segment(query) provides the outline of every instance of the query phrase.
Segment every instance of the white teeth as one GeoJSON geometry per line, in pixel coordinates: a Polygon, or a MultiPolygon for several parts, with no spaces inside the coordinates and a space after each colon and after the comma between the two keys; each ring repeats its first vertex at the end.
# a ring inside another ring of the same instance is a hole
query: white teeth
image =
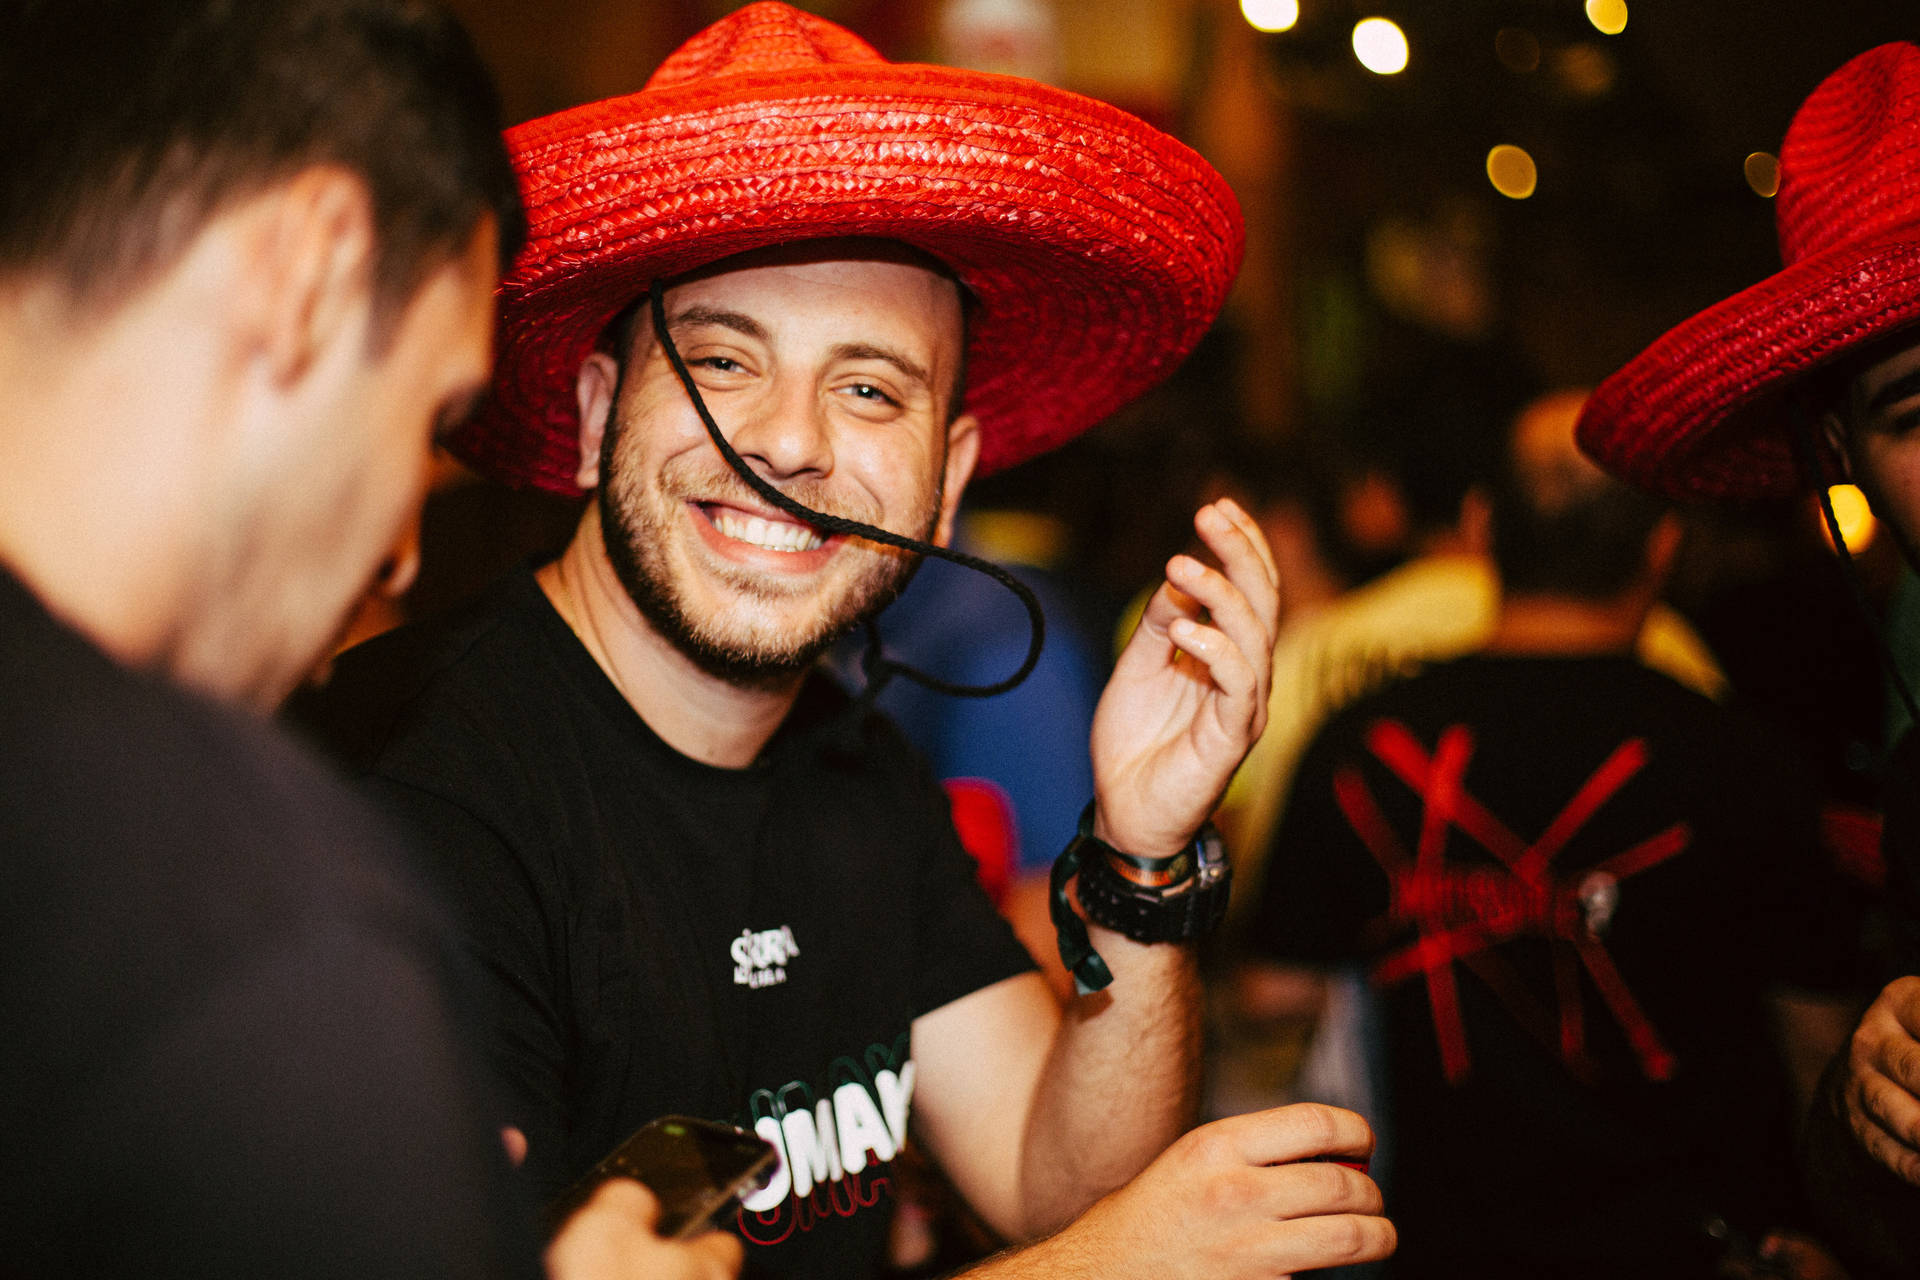
{"type": "Polygon", "coordinates": [[[824,541],[815,531],[805,526],[770,520],[757,516],[748,516],[722,509],[712,513],[711,518],[714,525],[724,536],[766,549],[785,552],[797,552],[813,550],[823,545],[824,541]]]}

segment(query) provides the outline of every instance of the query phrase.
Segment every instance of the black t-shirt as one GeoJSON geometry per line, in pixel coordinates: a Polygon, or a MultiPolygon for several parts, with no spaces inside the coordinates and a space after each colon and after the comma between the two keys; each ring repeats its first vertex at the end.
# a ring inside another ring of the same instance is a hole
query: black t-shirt
{"type": "Polygon", "coordinates": [[[1911,729],[1904,734],[1889,759],[1882,791],[1884,822],[1881,850],[1886,868],[1886,896],[1891,935],[1888,961],[1889,977],[1920,972],[1920,730],[1911,729]]]}
{"type": "Polygon", "coordinates": [[[346,788],[270,727],[122,669],[51,617],[17,580],[0,571],[0,841],[7,883],[0,910],[0,1266],[6,1276],[311,1277],[533,1276],[539,1273],[525,1206],[499,1145],[497,1116],[451,1000],[457,948],[397,868],[391,838],[346,788]]]}
{"type": "Polygon", "coordinates": [[[1712,1214],[1752,1231],[1789,1213],[1791,1104],[1762,1003],[1772,986],[1840,989],[1856,971],[1857,918],[1841,885],[1817,857],[1817,812],[1810,788],[1763,736],[1697,695],[1627,659],[1477,658],[1441,665],[1349,708],[1329,723],[1306,754],[1275,842],[1251,945],[1277,958],[1319,962],[1367,958],[1387,1009],[1396,1169],[1391,1215],[1401,1224],[1400,1274],[1628,1275],[1689,1274],[1705,1243],[1698,1224],[1712,1214]]]}
{"type": "Polygon", "coordinates": [[[733,1221],[749,1245],[749,1273],[849,1277],[872,1271],[881,1256],[891,1199],[889,1163],[903,1136],[913,1080],[908,1035],[913,1018],[1032,966],[988,901],[952,829],[943,791],[894,728],[877,715],[850,725],[845,694],[816,676],[758,762],[740,771],[704,766],[666,747],[630,706],[524,573],[470,613],[377,639],[343,658],[308,719],[368,777],[376,796],[414,829],[466,921],[495,995],[495,1059],[531,1148],[527,1168],[543,1196],[560,1192],[642,1123],[669,1112],[729,1120],[766,1134],[783,1152],[776,1182],[733,1221]]]}

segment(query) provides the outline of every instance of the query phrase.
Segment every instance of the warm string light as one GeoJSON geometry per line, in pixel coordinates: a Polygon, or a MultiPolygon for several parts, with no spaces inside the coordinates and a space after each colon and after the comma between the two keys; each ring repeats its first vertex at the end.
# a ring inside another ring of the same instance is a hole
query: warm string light
{"type": "MultiPolygon", "coordinates": [[[[1842,484],[1829,487],[1828,494],[1842,537],[1851,553],[1857,555],[1871,545],[1877,531],[1877,522],[1863,493],[1853,484],[1842,484]]],[[[1831,541],[1831,534],[1823,526],[1823,532],[1831,541]]]]}
{"type": "Polygon", "coordinates": [[[1585,12],[1589,21],[1595,29],[1606,35],[1617,35],[1624,31],[1628,21],[1628,7],[1625,0],[1585,0],[1585,12]]]}
{"type": "Polygon", "coordinates": [[[1240,0],[1240,9],[1246,21],[1257,30],[1264,32],[1281,32],[1291,30],[1299,20],[1300,12],[1298,0],[1240,0]]]}
{"type": "Polygon", "coordinates": [[[1487,175],[1494,188],[1503,195],[1516,200],[1529,198],[1536,190],[1538,174],[1535,162],[1526,149],[1510,144],[1500,144],[1491,149],[1486,160],[1487,175]]]}
{"type": "Polygon", "coordinates": [[[1380,75],[1397,74],[1405,69],[1409,61],[1409,46],[1404,32],[1391,20],[1381,17],[1369,17],[1357,23],[1352,32],[1352,44],[1356,57],[1366,69],[1380,75]]]}

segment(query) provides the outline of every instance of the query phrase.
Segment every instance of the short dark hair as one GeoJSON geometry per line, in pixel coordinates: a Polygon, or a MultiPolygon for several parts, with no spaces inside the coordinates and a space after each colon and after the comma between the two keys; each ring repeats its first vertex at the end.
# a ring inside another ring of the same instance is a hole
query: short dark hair
{"type": "Polygon", "coordinates": [[[359,176],[369,189],[377,239],[372,284],[382,331],[431,272],[465,246],[486,215],[497,221],[503,271],[525,239],[525,221],[514,174],[500,135],[500,106],[492,81],[466,34],[451,17],[425,0],[11,0],[0,55],[0,275],[46,274],[82,309],[115,302],[173,260],[223,207],[315,165],[334,164],[359,176]]]}
{"type": "Polygon", "coordinates": [[[1647,566],[1648,542],[1668,505],[1611,477],[1576,455],[1522,461],[1512,449],[1491,490],[1490,513],[1493,559],[1504,590],[1510,594],[1559,596],[1598,601],[1616,598],[1647,566]]]}

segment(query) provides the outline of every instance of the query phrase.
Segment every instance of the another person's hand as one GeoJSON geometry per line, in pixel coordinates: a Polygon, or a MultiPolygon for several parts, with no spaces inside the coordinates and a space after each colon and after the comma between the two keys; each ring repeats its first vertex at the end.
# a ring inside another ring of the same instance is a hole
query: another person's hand
{"type": "Polygon", "coordinates": [[[627,1178],[613,1178],[601,1186],[580,1210],[567,1220],[548,1247],[546,1265],[551,1280],[730,1280],[740,1274],[744,1250],[738,1238],[714,1230],[686,1240],[665,1240],[654,1231],[660,1210],[657,1199],[644,1185],[627,1178]]]}
{"type": "Polygon", "coordinates": [[[1184,846],[1216,807],[1231,777],[1265,725],[1279,603],[1277,571],[1260,527],[1230,499],[1204,506],[1195,516],[1196,531],[1221,564],[1217,570],[1188,555],[1170,560],[1167,580],[1153,595],[1098,704],[1090,740],[1098,804],[1096,834],[1124,851],[1145,856],[1168,856],[1184,846]]]}
{"type": "Polygon", "coordinates": [[[1393,1253],[1397,1240],[1376,1185],[1364,1173],[1337,1163],[1311,1160],[1323,1156],[1363,1161],[1370,1155],[1374,1138],[1364,1119],[1350,1112],[1316,1104],[1300,1104],[1216,1121],[1184,1135],[1129,1184],[1105,1198],[1041,1249],[1062,1275],[1097,1274],[1105,1280],[1234,1280],[1243,1277],[1271,1280],[1297,1272],[1382,1259],[1393,1253]]]}
{"type": "Polygon", "coordinates": [[[1908,1183],[1920,1186],[1920,1055],[1920,977],[1908,975],[1889,984],[1868,1009],[1852,1037],[1842,1068],[1831,1075],[1829,1103],[1842,1114],[1853,1136],[1874,1160],[1908,1183]]]}

